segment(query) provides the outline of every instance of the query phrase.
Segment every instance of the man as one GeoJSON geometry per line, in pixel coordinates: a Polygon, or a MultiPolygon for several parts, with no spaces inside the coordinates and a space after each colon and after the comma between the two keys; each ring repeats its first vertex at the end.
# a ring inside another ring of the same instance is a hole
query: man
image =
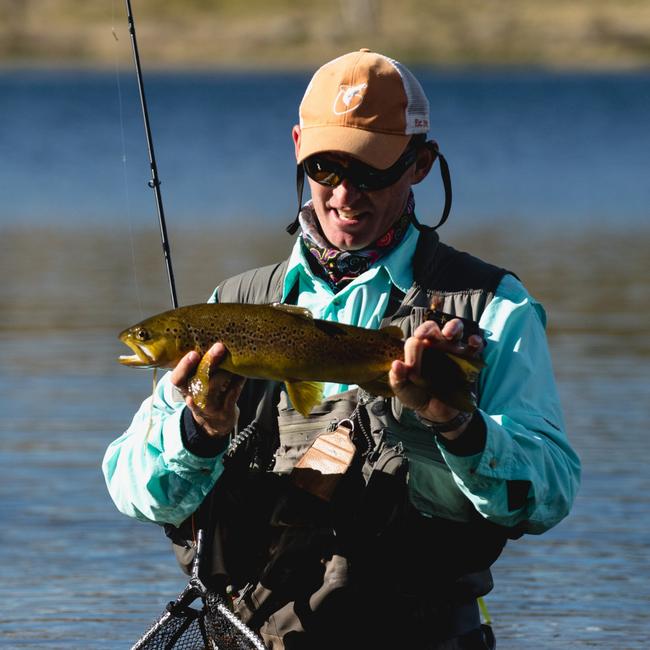
{"type": "Polygon", "coordinates": [[[300,124],[293,128],[300,194],[305,173],[312,195],[289,230],[302,229],[288,260],[229,279],[217,287],[214,299],[222,302],[287,303],[310,309],[314,317],[372,328],[398,324],[406,336],[404,361],[394,361],[387,380],[396,398],[373,395],[353,386],[327,385],[326,400],[305,419],[293,409],[281,385],[230,376],[216,369],[227,350],[218,342],[211,350],[213,372],[207,407],[199,409],[188,394],[188,383],[200,359],[195,351],[185,356],[143,405],[126,433],[109,447],[103,464],[108,487],[118,509],[131,516],[167,525],[182,564],[191,561],[193,528],[205,528],[210,542],[209,565],[202,573],[215,589],[236,591],[235,611],[274,648],[397,648],[442,649],[494,647],[490,629],[480,625],[476,599],[492,589],[489,569],[508,539],[545,531],[568,514],[579,483],[580,464],[566,437],[544,333],[545,312],[512,274],[442,244],[434,230],[418,224],[411,187],[424,180],[438,157],[447,191],[448,171],[435,143],[427,140],[429,104],[417,79],[402,64],[364,49],[332,60],[315,72],[300,106],[300,124]],[[446,404],[420,376],[426,349],[435,348],[486,361],[478,382],[478,408],[461,411],[446,404]],[[299,470],[312,467],[313,443],[336,427],[350,433],[355,446],[342,463],[335,486],[297,480],[299,470]],[[432,300],[440,313],[458,317],[430,320],[432,300]]]}

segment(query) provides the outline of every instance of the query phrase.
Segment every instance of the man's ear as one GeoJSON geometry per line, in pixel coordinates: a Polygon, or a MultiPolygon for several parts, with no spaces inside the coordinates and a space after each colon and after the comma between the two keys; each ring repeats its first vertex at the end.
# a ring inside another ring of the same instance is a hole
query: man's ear
{"type": "Polygon", "coordinates": [[[296,159],[297,160],[299,155],[300,147],[301,134],[301,130],[299,125],[295,125],[292,129],[292,137],[294,144],[296,159]]]}
{"type": "Polygon", "coordinates": [[[419,149],[415,163],[414,176],[412,184],[416,184],[422,181],[429,173],[434,163],[437,156],[436,151],[431,147],[423,146],[419,149]]]}

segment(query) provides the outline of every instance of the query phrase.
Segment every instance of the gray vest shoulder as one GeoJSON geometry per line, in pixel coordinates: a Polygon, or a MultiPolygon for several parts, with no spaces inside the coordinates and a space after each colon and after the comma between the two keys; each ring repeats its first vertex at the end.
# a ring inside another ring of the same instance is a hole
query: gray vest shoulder
{"type": "Polygon", "coordinates": [[[262,304],[281,301],[284,278],[288,264],[288,260],[278,263],[247,271],[224,281],[217,288],[217,297],[219,302],[226,303],[243,303],[262,304]]]}
{"type": "Polygon", "coordinates": [[[485,308],[492,299],[501,280],[509,271],[483,261],[465,252],[459,251],[441,242],[435,232],[426,231],[420,234],[413,264],[414,284],[391,313],[387,313],[382,325],[392,324],[401,326],[407,337],[422,321],[425,312],[434,302],[439,310],[478,322],[485,308]]]}

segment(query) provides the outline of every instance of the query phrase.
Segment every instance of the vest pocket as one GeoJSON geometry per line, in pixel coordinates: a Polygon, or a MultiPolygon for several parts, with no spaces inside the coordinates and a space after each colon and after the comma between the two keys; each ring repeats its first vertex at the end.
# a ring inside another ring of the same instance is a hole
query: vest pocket
{"type": "Polygon", "coordinates": [[[272,471],[279,474],[289,474],[295,465],[320,434],[328,430],[333,421],[338,421],[348,418],[356,406],[357,390],[351,390],[326,399],[314,409],[307,419],[293,408],[288,408],[286,392],[282,391],[278,411],[279,446],[275,453],[275,459],[272,471]]]}

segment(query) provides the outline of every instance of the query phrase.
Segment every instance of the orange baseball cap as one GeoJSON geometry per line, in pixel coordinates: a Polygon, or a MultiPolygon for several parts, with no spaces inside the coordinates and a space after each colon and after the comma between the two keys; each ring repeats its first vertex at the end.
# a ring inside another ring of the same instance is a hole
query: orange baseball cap
{"type": "Polygon", "coordinates": [[[357,52],[348,53],[325,64],[316,71],[307,88],[299,109],[301,133],[298,164],[313,154],[328,151],[345,152],[378,169],[387,169],[399,158],[414,134],[428,133],[429,125],[429,103],[420,84],[413,74],[399,62],[364,48],[357,52]]]}

